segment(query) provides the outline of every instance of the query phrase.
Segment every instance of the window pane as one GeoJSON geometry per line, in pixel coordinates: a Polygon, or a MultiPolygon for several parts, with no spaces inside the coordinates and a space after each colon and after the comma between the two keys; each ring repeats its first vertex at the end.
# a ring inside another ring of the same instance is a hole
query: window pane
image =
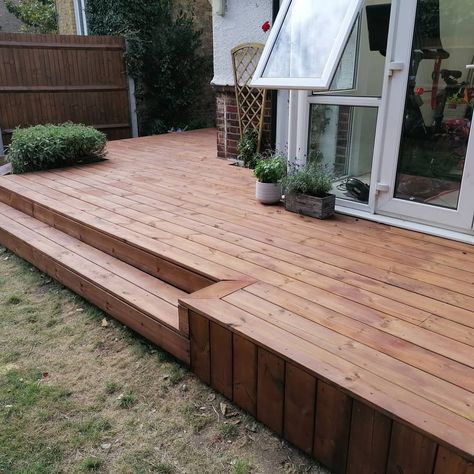
{"type": "Polygon", "coordinates": [[[278,35],[263,73],[263,77],[272,78],[321,78],[332,56],[337,55],[337,47],[336,40],[342,31],[344,19],[351,9],[358,4],[358,0],[293,0],[281,29],[278,35]]]}
{"type": "Polygon", "coordinates": [[[367,97],[380,97],[382,93],[386,53],[391,7],[391,0],[379,5],[380,0],[366,0],[362,11],[355,25],[345,48],[329,90],[322,94],[367,97]]]}
{"type": "MultiPolygon", "coordinates": [[[[368,185],[370,183],[378,108],[332,105],[313,104],[311,108],[309,146],[309,160],[318,160],[330,171],[334,173],[335,178],[333,192],[339,198],[365,203],[368,203],[368,195],[359,194],[346,184],[350,177],[368,185]]],[[[352,179],[352,183],[358,183],[352,179]]]]}
{"type": "Polygon", "coordinates": [[[458,205],[474,106],[474,73],[465,66],[474,62],[474,30],[472,26],[472,13],[463,7],[463,3],[450,0],[425,0],[418,3],[409,78],[406,96],[403,130],[401,140],[396,185],[394,196],[399,199],[407,200],[445,208],[456,209],[458,205]]]}

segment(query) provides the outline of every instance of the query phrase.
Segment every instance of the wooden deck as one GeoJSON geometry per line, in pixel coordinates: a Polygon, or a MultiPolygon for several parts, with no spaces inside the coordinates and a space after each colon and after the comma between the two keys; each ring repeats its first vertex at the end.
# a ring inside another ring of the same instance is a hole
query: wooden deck
{"type": "Polygon", "coordinates": [[[215,158],[215,131],[209,130],[109,143],[109,160],[89,166],[0,178],[0,242],[189,364],[198,376],[278,433],[338,473],[474,474],[474,247],[464,244],[338,215],[332,220],[318,221],[286,212],[282,206],[270,207],[255,203],[252,173],[215,158]]]}

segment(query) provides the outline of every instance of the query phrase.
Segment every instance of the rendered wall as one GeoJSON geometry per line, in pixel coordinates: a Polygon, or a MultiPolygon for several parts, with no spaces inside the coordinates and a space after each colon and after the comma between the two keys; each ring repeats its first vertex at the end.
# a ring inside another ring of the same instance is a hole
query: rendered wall
{"type": "Polygon", "coordinates": [[[74,4],[73,0],[56,0],[56,7],[58,18],[58,29],[60,34],[70,34],[75,35],[77,31],[76,28],[76,21],[74,8],[74,4]]]}
{"type": "Polygon", "coordinates": [[[214,77],[212,83],[219,86],[234,85],[231,58],[231,50],[237,45],[250,42],[265,43],[268,37],[269,33],[264,33],[261,28],[262,24],[266,21],[272,21],[272,0],[227,0],[227,5],[224,17],[213,13],[214,55],[214,77]]]}

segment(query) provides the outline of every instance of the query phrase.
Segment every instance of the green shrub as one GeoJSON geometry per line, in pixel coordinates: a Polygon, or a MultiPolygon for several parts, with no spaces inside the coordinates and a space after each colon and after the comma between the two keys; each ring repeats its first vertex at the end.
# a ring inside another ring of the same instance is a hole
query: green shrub
{"type": "Polygon", "coordinates": [[[153,0],[141,1],[119,0],[86,0],[86,11],[89,33],[96,35],[114,35],[124,37],[128,43],[125,58],[128,74],[134,78],[136,85],[137,106],[140,134],[165,133],[172,128],[183,128],[196,118],[196,103],[200,100],[203,89],[208,87],[212,73],[212,63],[202,54],[202,31],[196,28],[192,2],[186,2],[186,11],[181,10],[176,0],[153,0]]]}
{"type": "Polygon", "coordinates": [[[7,159],[11,162],[13,173],[17,174],[32,171],[49,169],[81,163],[96,161],[105,155],[106,135],[91,127],[69,123],[59,125],[41,125],[15,130],[7,152],[7,159]]]}
{"type": "Polygon", "coordinates": [[[58,26],[57,19],[56,5],[54,0],[6,0],[5,5],[8,11],[16,17],[22,22],[21,28],[21,32],[46,34],[49,33],[57,33],[58,26]]]}
{"type": "Polygon", "coordinates": [[[287,169],[287,165],[285,157],[278,155],[276,155],[269,158],[258,159],[254,172],[255,176],[259,182],[264,183],[279,183],[286,174],[287,169]]]}
{"type": "Polygon", "coordinates": [[[258,157],[257,149],[258,145],[258,130],[251,128],[245,130],[240,139],[237,147],[240,159],[244,162],[244,166],[251,169],[255,168],[258,157]]]}
{"type": "Polygon", "coordinates": [[[318,197],[323,197],[329,193],[332,189],[333,183],[333,178],[332,173],[328,172],[320,163],[309,163],[305,168],[296,170],[284,180],[284,185],[286,190],[286,194],[290,195],[299,194],[303,194],[318,197]]]}

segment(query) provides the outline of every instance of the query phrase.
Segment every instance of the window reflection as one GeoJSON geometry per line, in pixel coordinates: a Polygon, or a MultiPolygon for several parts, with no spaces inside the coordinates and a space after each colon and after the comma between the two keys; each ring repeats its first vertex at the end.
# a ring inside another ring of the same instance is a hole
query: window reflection
{"type": "Polygon", "coordinates": [[[273,78],[321,78],[330,58],[336,39],[341,31],[343,21],[347,13],[349,7],[356,0],[293,0],[287,15],[278,36],[263,74],[264,77],[273,78]]]}
{"type": "Polygon", "coordinates": [[[395,194],[397,198],[453,209],[457,209],[472,119],[474,80],[472,70],[466,70],[466,65],[474,63],[474,31],[472,27],[472,12],[464,8],[471,2],[446,0],[420,0],[418,4],[409,75],[395,194]]]}

